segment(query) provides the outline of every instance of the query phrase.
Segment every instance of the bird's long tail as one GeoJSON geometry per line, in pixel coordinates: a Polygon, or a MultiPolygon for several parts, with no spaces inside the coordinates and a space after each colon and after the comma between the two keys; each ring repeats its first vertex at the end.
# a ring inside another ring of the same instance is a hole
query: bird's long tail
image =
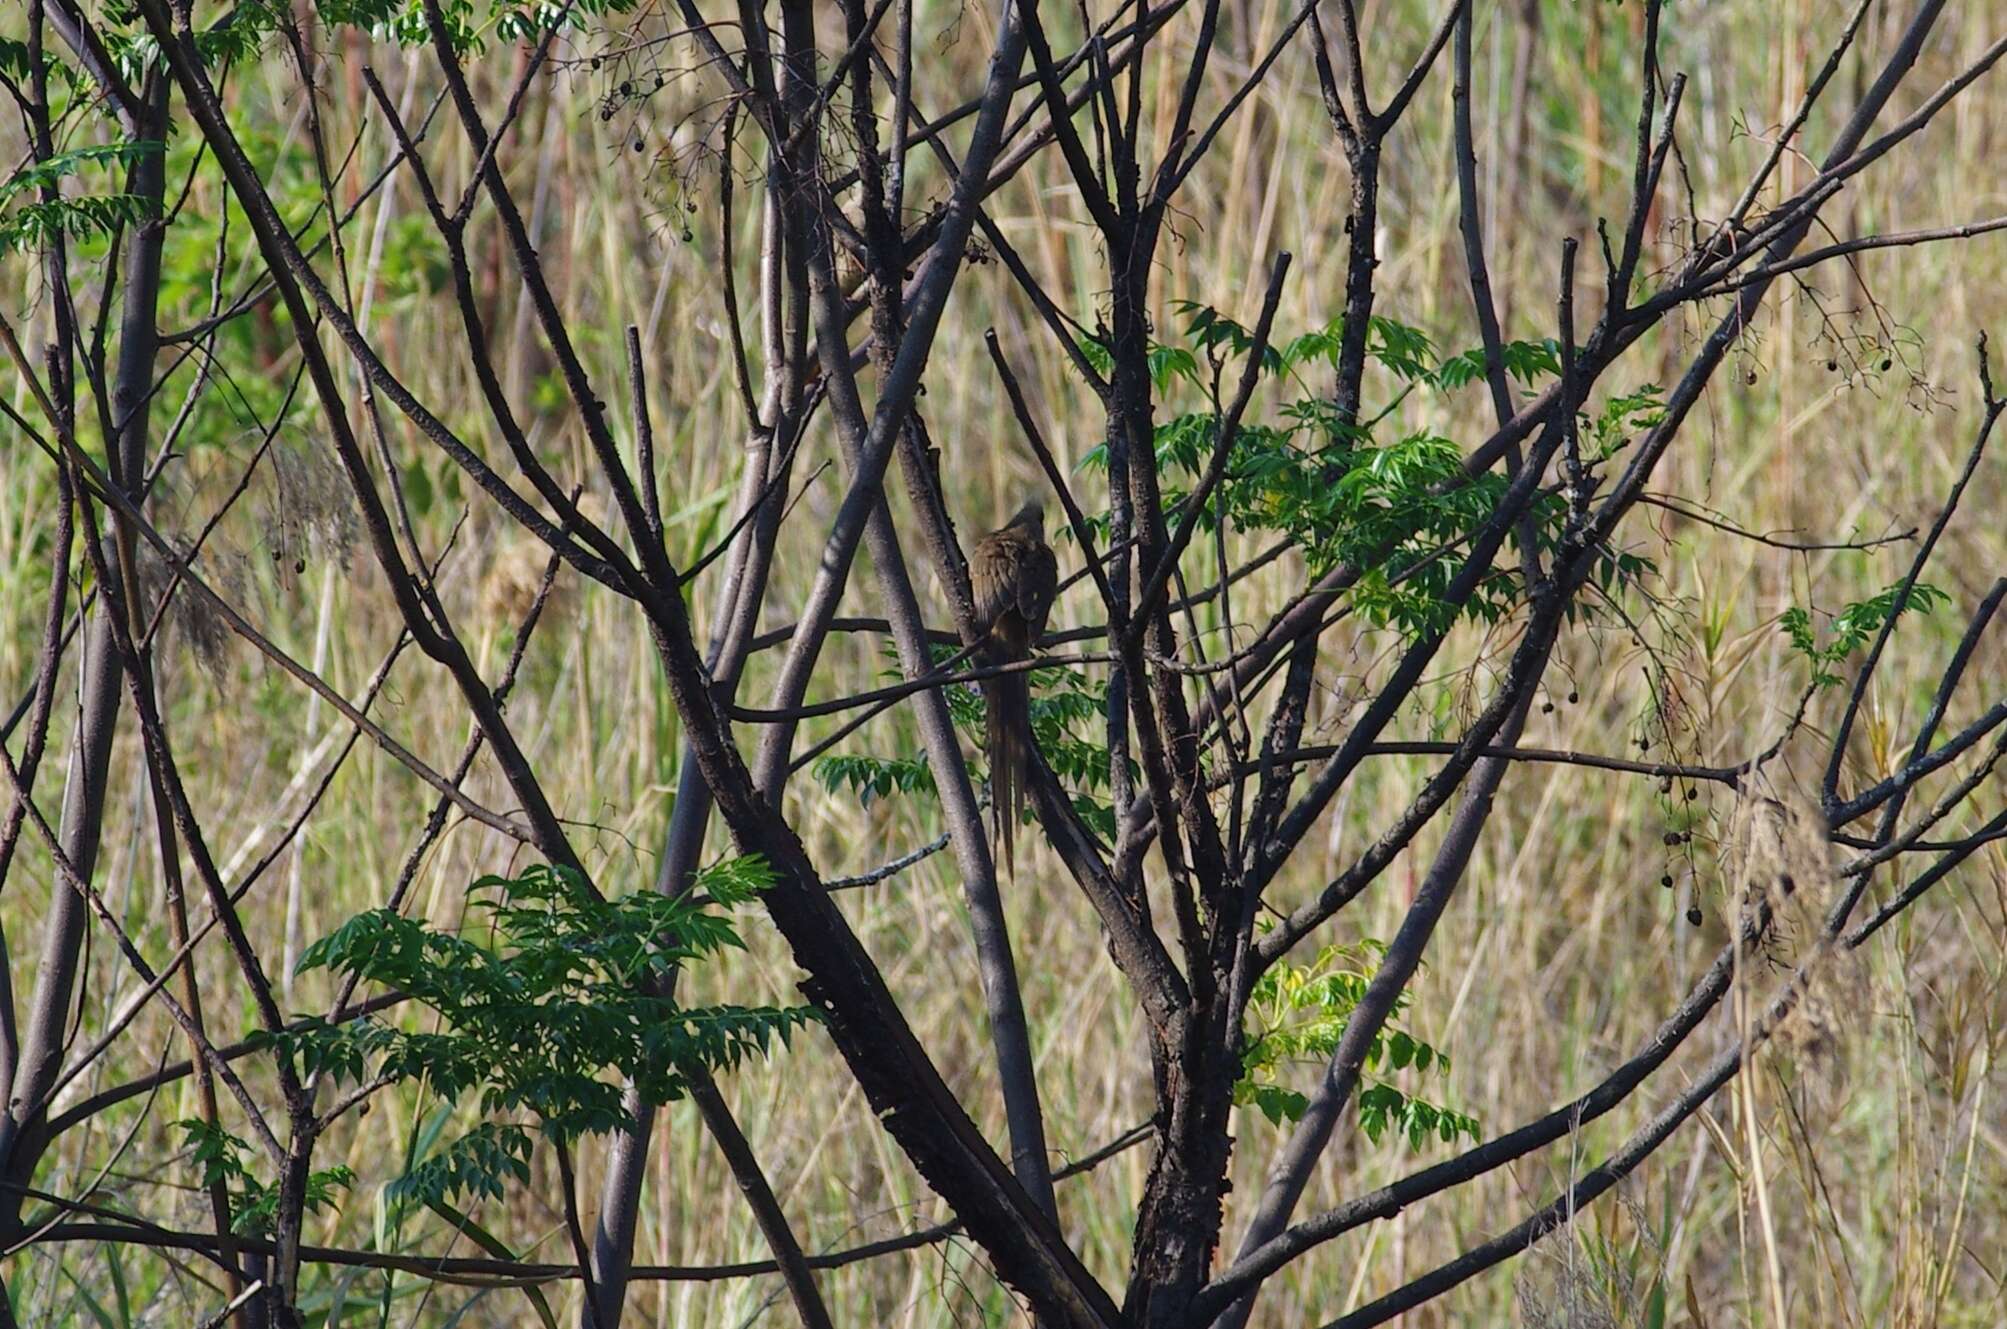
{"type": "Polygon", "coordinates": [[[1030,735],[1028,686],[1025,674],[1015,673],[992,679],[987,689],[988,730],[993,834],[1007,872],[1014,873],[1014,835],[1022,816],[1028,767],[1030,735]]]}

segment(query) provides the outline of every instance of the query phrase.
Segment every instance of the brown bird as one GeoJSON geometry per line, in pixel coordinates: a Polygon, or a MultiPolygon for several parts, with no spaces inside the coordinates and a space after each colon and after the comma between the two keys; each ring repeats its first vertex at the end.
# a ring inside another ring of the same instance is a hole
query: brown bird
{"type": "MultiPolygon", "coordinates": [[[[985,663],[1000,664],[1028,659],[1041,636],[1058,586],[1057,561],[1045,540],[1042,502],[1032,497],[1005,526],[979,539],[974,549],[971,572],[977,622],[986,634],[985,663]]],[[[1031,741],[1028,678],[1025,672],[1013,672],[987,680],[988,740],[994,834],[1002,849],[1006,870],[1013,870],[1014,831],[1021,818],[1031,741]]]]}

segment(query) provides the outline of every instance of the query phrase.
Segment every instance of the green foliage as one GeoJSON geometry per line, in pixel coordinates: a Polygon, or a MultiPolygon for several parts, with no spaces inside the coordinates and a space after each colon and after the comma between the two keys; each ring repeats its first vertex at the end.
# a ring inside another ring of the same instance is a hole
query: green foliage
{"type": "Polygon", "coordinates": [[[1106,715],[1107,685],[1074,668],[1053,666],[1031,672],[1030,724],[1036,743],[1061,782],[1075,792],[1077,806],[1083,797],[1092,805],[1092,794],[1107,790],[1110,782],[1109,754],[1105,743],[1081,737],[1075,726],[1087,725],[1089,733],[1095,732],[1093,723],[1106,715]]]}
{"type": "Polygon", "coordinates": [[[1481,1124],[1472,1116],[1404,1094],[1398,1089],[1386,1083],[1374,1083],[1363,1088],[1359,1095],[1360,1125],[1371,1142],[1379,1143],[1391,1125],[1395,1139],[1405,1138],[1411,1150],[1418,1150],[1433,1137],[1450,1144],[1463,1135],[1475,1142],[1481,1138],[1481,1124]]]}
{"type": "MultiPolygon", "coordinates": [[[[863,807],[894,794],[936,796],[936,783],[923,751],[908,756],[889,758],[866,755],[838,754],[817,758],[810,771],[829,793],[850,793],[863,807]]],[[[946,690],[951,710],[958,724],[963,722],[963,715],[972,704],[977,724],[982,714],[980,697],[970,689],[952,688],[946,690]]],[[[885,648],[890,661],[878,674],[886,683],[899,683],[906,677],[896,658],[896,649],[889,645],[885,648]]],[[[943,644],[932,648],[932,663],[937,668],[956,652],[943,644]]]]}
{"type": "MultiPolygon", "coordinates": [[[[1115,834],[1114,807],[1105,797],[1111,783],[1110,755],[1106,743],[1090,735],[1106,732],[1097,724],[1106,713],[1107,686],[1076,668],[1056,666],[1033,670],[1029,677],[1030,694],[1029,719],[1034,741],[1069,797],[1076,814],[1092,832],[1111,841],[1115,834]]],[[[968,726],[972,731],[984,721],[979,699],[968,726]]],[[[1132,779],[1138,773],[1131,762],[1132,779]]]]}
{"type": "MultiPolygon", "coordinates": [[[[1309,1104],[1306,1096],[1275,1079],[1277,1072],[1292,1065],[1324,1066],[1335,1051],[1386,947],[1375,939],[1365,939],[1354,945],[1326,945],[1309,965],[1276,964],[1259,978],[1249,1002],[1250,1021],[1260,1030],[1246,1042],[1234,1101],[1257,1108],[1274,1124],[1299,1119],[1309,1104]]],[[[1480,1126],[1476,1118],[1399,1089],[1379,1076],[1399,1072],[1448,1074],[1449,1053],[1414,1036],[1400,1025],[1410,996],[1403,991],[1379,1034],[1370,1041],[1364,1058],[1359,1097],[1360,1127],[1375,1144],[1391,1129],[1414,1150],[1433,1137],[1449,1143],[1461,1136],[1480,1139],[1480,1126]]]]}
{"type": "MultiPolygon", "coordinates": [[[[228,1192],[232,1230],[241,1235],[268,1235],[276,1224],[279,1199],[279,1184],[259,1182],[242,1159],[247,1143],[219,1127],[198,1119],[186,1119],[175,1123],[184,1133],[194,1161],[200,1166],[204,1188],[222,1183],[228,1192]]],[[[355,1176],[350,1168],[341,1166],[309,1173],[305,1187],[306,1211],[317,1212],[334,1205],[336,1192],[353,1187],[355,1176]]]]}
{"type": "Polygon", "coordinates": [[[728,1071],[750,1056],[766,1054],[814,1017],[811,1008],[728,1005],[685,1007],[656,990],[670,970],[743,945],[730,919],[710,908],[746,903],[771,883],[771,869],[750,855],[702,872],[696,892],[705,902],[646,891],[602,899],[578,872],[559,866],[534,866],[517,878],[483,877],[470,890],[470,906],[486,914],[490,933],[485,939],[438,930],[385,909],[362,914],[310,947],[300,964],[394,987],[439,1015],[441,1032],[412,1032],[375,1020],[308,1024],[279,1040],[303,1072],[324,1072],[337,1081],[419,1082],[450,1102],[475,1093],[487,1122],[405,1179],[412,1196],[429,1199],[466,1191],[495,1195],[506,1177],[521,1177],[529,1149],[520,1117],[533,1116],[541,1133],[560,1142],[633,1125],[622,1099],[623,1082],[631,1082],[649,1104],[672,1101],[687,1094],[692,1074],[728,1071]]]}
{"type": "MultiPolygon", "coordinates": [[[[1559,342],[1549,337],[1538,341],[1513,341],[1501,345],[1501,360],[1508,377],[1528,386],[1546,377],[1558,377],[1561,371],[1559,342]]],[[[1446,389],[1458,389],[1484,378],[1486,370],[1486,354],[1480,346],[1446,359],[1438,367],[1435,374],[1435,384],[1446,389]]]]}
{"type": "Polygon", "coordinates": [[[0,183],[0,257],[18,251],[44,247],[60,235],[75,239],[104,236],[123,226],[136,224],[151,217],[151,205],[145,198],[124,192],[46,199],[31,198],[8,210],[20,197],[56,187],[61,179],[94,167],[125,166],[163,150],[159,141],[135,141],[80,147],[25,166],[0,183]]]}
{"type": "MultiPolygon", "coordinates": [[[[0,73],[23,87],[32,80],[33,66],[29,46],[24,42],[0,35],[0,73]]],[[[76,71],[45,48],[42,64],[44,70],[55,74],[74,88],[78,80],[76,71]]]]}
{"type": "MultiPolygon", "coordinates": [[[[1206,353],[1209,359],[1228,360],[1244,357],[1254,346],[1254,334],[1239,323],[1220,314],[1212,308],[1189,301],[1174,301],[1173,306],[1186,317],[1186,338],[1193,346],[1206,353]]],[[[1262,365],[1264,372],[1277,373],[1285,367],[1282,355],[1272,344],[1263,349],[1262,365]]],[[[1196,357],[1186,355],[1192,366],[1191,374],[1196,375],[1196,357]]]]}
{"type": "Polygon", "coordinates": [[[436,1153],[414,1164],[406,1173],[386,1187],[385,1198],[394,1205],[432,1205],[463,1195],[499,1200],[504,1199],[504,1182],[511,1179],[520,1184],[528,1184],[533,1143],[530,1134],[518,1125],[484,1121],[436,1153]]]}
{"type": "MultiPolygon", "coordinates": [[[[213,70],[248,60],[257,53],[266,38],[278,28],[278,10],[272,0],[242,0],[215,22],[195,28],[194,43],[203,66],[213,70]]],[[[158,43],[133,8],[125,4],[113,4],[99,30],[107,50],[127,82],[137,87],[149,72],[162,65],[158,43]]]]}
{"type": "MultiPolygon", "coordinates": [[[[1175,380],[1184,380],[1195,385],[1199,383],[1197,359],[1190,350],[1152,342],[1146,353],[1150,376],[1158,392],[1165,392],[1175,380]]],[[[1106,344],[1093,336],[1085,336],[1077,343],[1083,356],[1098,373],[1105,377],[1113,372],[1114,358],[1106,344]]]]}
{"type": "MultiPolygon", "coordinates": [[[[1080,817],[1094,831],[1110,838],[1114,833],[1113,807],[1101,799],[1111,780],[1107,745],[1090,737],[1106,707],[1106,685],[1075,668],[1052,666],[1031,671],[1028,676],[1030,728],[1042,754],[1067,790],[1080,817]]],[[[820,757],[810,769],[828,792],[851,794],[864,806],[895,793],[937,798],[937,788],[924,752],[903,758],[848,754],[820,757]]],[[[969,685],[946,689],[951,718],[958,729],[980,742],[986,737],[986,706],[981,688],[969,685]]],[[[958,653],[952,647],[938,646],[932,650],[936,665],[958,653]]],[[[898,670],[887,670],[888,678],[902,677],[898,670]]]]}
{"type": "MultiPolygon", "coordinates": [[[[507,42],[530,42],[549,30],[584,32],[605,15],[628,13],[640,6],[638,0],[490,0],[441,0],[440,11],[451,43],[462,55],[482,53],[491,37],[507,42]]],[[[431,33],[421,0],[314,0],[315,15],[326,28],[355,28],[376,40],[411,48],[430,45],[431,33]]],[[[240,0],[218,21],[196,28],[195,43],[199,57],[211,69],[248,61],[281,26],[283,0],[240,0]]],[[[107,49],[124,78],[135,84],[161,62],[158,44],[129,5],[113,4],[99,26],[107,49]]],[[[10,65],[16,57],[0,46],[0,65],[10,65]]],[[[25,69],[25,48],[19,59],[25,69]]]]}
{"type": "MultiPolygon", "coordinates": [[[[494,0],[478,7],[473,0],[442,0],[440,7],[452,44],[463,53],[483,50],[490,35],[508,42],[533,41],[547,30],[578,31],[588,30],[596,17],[633,11],[640,0],[573,0],[568,4],[553,0],[494,0]]],[[[321,19],[331,26],[347,25],[362,29],[378,40],[393,41],[408,47],[426,45],[432,40],[421,0],[316,0],[321,19]]]]}
{"type": "Polygon", "coordinates": [[[151,211],[149,200],[128,193],[42,201],[25,204],[0,219],[0,255],[45,247],[60,235],[78,239],[107,236],[120,227],[136,224],[147,219],[151,211]]]}
{"type": "Polygon", "coordinates": [[[1604,461],[1626,446],[1632,437],[1658,424],[1664,418],[1665,406],[1662,391],[1655,385],[1646,385],[1630,393],[1618,395],[1607,400],[1597,416],[1581,415],[1581,433],[1592,445],[1584,456],[1604,461]]]}
{"type": "Polygon", "coordinates": [[[5,203],[21,192],[49,187],[86,166],[127,165],[162,152],[163,143],[153,140],[136,141],[87,146],[54,155],[44,161],[32,162],[0,185],[0,203],[5,203]]]}
{"type": "Polygon", "coordinates": [[[830,755],[817,759],[812,768],[815,778],[831,793],[846,792],[856,796],[862,807],[893,793],[934,795],[936,788],[931,770],[923,753],[907,758],[881,758],[864,755],[830,755]]]}
{"type": "MultiPolygon", "coordinates": [[[[1482,380],[1486,355],[1480,347],[1441,360],[1424,331],[1375,315],[1365,337],[1364,355],[1396,381],[1399,395],[1379,416],[1355,422],[1341,417],[1320,385],[1305,382],[1302,370],[1338,365],[1346,335],[1342,318],[1264,349],[1263,374],[1300,389],[1270,423],[1242,422],[1230,444],[1227,469],[1206,511],[1181,517],[1210,532],[1222,519],[1238,530],[1279,533],[1300,550],[1316,576],[1345,563],[1364,569],[1352,592],[1353,606],[1368,622],[1413,636],[1447,629],[1459,615],[1490,623],[1507,615],[1523,593],[1515,560],[1501,559],[1459,608],[1448,603],[1448,588],[1466,569],[1469,538],[1491,519],[1508,485],[1503,474],[1465,475],[1460,445],[1426,427],[1395,434],[1383,424],[1408,393],[1421,389],[1450,394],[1482,380]]],[[[1203,408],[1170,415],[1155,427],[1154,442],[1168,512],[1181,505],[1219,446],[1218,383],[1201,382],[1201,360],[1217,369],[1252,352],[1253,335],[1246,327],[1203,306],[1180,303],[1189,349],[1149,347],[1151,373],[1161,393],[1183,381],[1207,396],[1203,408]]],[[[1609,400],[1581,426],[1596,460],[1606,459],[1664,409],[1656,387],[1609,400]]],[[[1559,343],[1550,340],[1511,342],[1500,349],[1506,374],[1526,387],[1561,372],[1559,343]]],[[[1531,516],[1536,546],[1553,548],[1566,522],[1565,502],[1551,494],[1535,499],[1531,516]]],[[[1598,576],[1611,593],[1655,570],[1643,557],[1611,551],[1603,554],[1598,576]]],[[[1089,339],[1082,345],[1091,362],[1106,369],[1113,363],[1109,348],[1089,339]]],[[[1081,465],[1106,468],[1106,446],[1090,452],[1081,465]]]]}
{"type": "MultiPolygon", "coordinates": [[[[1779,627],[1787,635],[1794,651],[1808,661],[1813,687],[1824,691],[1842,681],[1834,668],[1875,636],[1897,611],[1897,601],[1902,598],[1905,582],[1896,582],[1868,600],[1851,603],[1829,621],[1827,639],[1822,642],[1808,610],[1794,606],[1779,616],[1779,627]]],[[[1928,614],[1950,601],[1947,593],[1929,584],[1917,583],[1910,587],[1903,609],[1928,614]]]]}

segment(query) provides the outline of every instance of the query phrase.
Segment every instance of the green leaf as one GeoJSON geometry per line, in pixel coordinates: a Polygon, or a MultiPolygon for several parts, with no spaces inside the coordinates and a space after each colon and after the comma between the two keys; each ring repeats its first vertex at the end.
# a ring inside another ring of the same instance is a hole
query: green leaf
{"type": "Polygon", "coordinates": [[[1949,603],[1949,595],[1937,587],[1923,583],[1896,582],[1868,600],[1851,603],[1831,618],[1828,625],[1829,637],[1822,642],[1808,611],[1795,605],[1779,615],[1778,626],[1790,642],[1793,650],[1808,662],[1812,686],[1824,690],[1842,681],[1834,668],[1863,647],[1897,614],[1913,610],[1926,615],[1949,603]]]}
{"type": "Polygon", "coordinates": [[[424,1159],[387,1186],[384,1196],[395,1206],[437,1206],[462,1196],[502,1200],[508,1180],[526,1185],[530,1178],[531,1140],[527,1132],[512,1124],[487,1122],[478,1125],[434,1155],[424,1159]]]}
{"type": "MultiPolygon", "coordinates": [[[[228,1194],[233,1232],[250,1235],[270,1233],[276,1223],[279,1201],[278,1182],[262,1183],[251,1174],[241,1157],[248,1147],[244,1141],[213,1124],[197,1119],[184,1119],[174,1124],[183,1131],[193,1161],[199,1164],[203,1187],[222,1185],[228,1194]]],[[[308,1173],[304,1198],[308,1213],[334,1206],[335,1192],[353,1187],[354,1173],[344,1165],[308,1173]]]]}
{"type": "Polygon", "coordinates": [[[1112,353],[1106,345],[1092,336],[1083,335],[1079,340],[1078,346],[1083,356],[1098,374],[1105,378],[1112,373],[1114,362],[1112,353]]]}
{"type": "Polygon", "coordinates": [[[811,769],[815,778],[831,793],[848,793],[855,796],[862,807],[895,793],[935,795],[937,789],[924,753],[908,758],[882,758],[870,756],[835,754],[817,759],[811,769]]]}
{"type": "MultiPolygon", "coordinates": [[[[560,1142],[633,1125],[623,1090],[631,1083],[650,1104],[684,1097],[692,1075],[725,1073],[750,1057],[769,1055],[816,1015],[811,1008],[729,1004],[685,1007],[649,978],[743,945],[731,918],[718,910],[746,903],[774,884],[775,873],[764,857],[749,855],[725,860],[699,872],[694,893],[673,897],[646,890],[604,899],[578,870],[562,865],[533,865],[514,877],[483,876],[468,888],[468,932],[444,932],[386,909],[360,914],[309,947],[300,965],[396,988],[433,1013],[416,1028],[401,1028],[377,1017],[338,1024],[310,1021],[273,1039],[300,1068],[339,1080],[423,1084],[451,1105],[473,1096],[483,1118],[471,1131],[416,1163],[391,1190],[393,1202],[434,1204],[463,1195],[500,1199],[508,1184],[527,1181],[531,1128],[560,1142]]],[[[346,1180],[329,1173],[322,1189],[329,1194],[346,1180]]]]}
{"type": "MultiPolygon", "coordinates": [[[[1300,1118],[1308,1099],[1278,1081],[1277,1075],[1296,1063],[1323,1070],[1340,1044],[1348,1022],[1386,951],[1382,942],[1367,937],[1350,945],[1325,946],[1309,965],[1277,964],[1263,973],[1250,996],[1248,1011],[1256,1030],[1243,1043],[1242,1074],[1235,1087],[1235,1103],[1257,1106],[1272,1123],[1300,1118]]],[[[1434,1136],[1448,1142],[1463,1134],[1477,1139],[1477,1120],[1378,1079],[1367,1079],[1358,1096],[1359,1126],[1375,1144],[1392,1132],[1415,1150],[1434,1136]]],[[[1394,1002],[1383,1033],[1370,1041],[1363,1064],[1368,1071],[1448,1073],[1449,1055],[1400,1027],[1409,999],[1405,993],[1394,1002]]]]}
{"type": "Polygon", "coordinates": [[[1150,375],[1158,391],[1163,392],[1174,379],[1181,378],[1193,383],[1197,383],[1197,366],[1195,357],[1189,351],[1179,348],[1152,345],[1147,353],[1150,375]]]}
{"type": "Polygon", "coordinates": [[[413,456],[403,467],[404,492],[413,512],[421,516],[428,514],[433,507],[435,490],[428,469],[421,456],[413,456]]]}
{"type": "Polygon", "coordinates": [[[122,227],[135,225],[148,219],[153,213],[153,202],[139,195],[115,194],[69,198],[25,204],[0,218],[0,257],[21,250],[45,248],[59,236],[77,239],[105,236],[122,227]]]}
{"type": "Polygon", "coordinates": [[[0,205],[10,201],[20,193],[52,187],[60,180],[89,166],[130,165],[145,158],[160,155],[165,145],[159,140],[134,140],[108,144],[86,146],[54,155],[45,160],[31,163],[0,183],[0,205]]]}

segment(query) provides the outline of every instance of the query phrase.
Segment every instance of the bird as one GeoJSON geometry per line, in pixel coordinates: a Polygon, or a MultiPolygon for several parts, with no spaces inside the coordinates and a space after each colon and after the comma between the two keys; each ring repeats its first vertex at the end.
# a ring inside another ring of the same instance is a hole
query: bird
{"type": "MultiPolygon", "coordinates": [[[[1005,525],[979,539],[971,560],[971,577],[977,627],[981,630],[984,663],[998,665],[1029,659],[1043,632],[1058,587],[1057,559],[1045,539],[1043,502],[1032,496],[1005,525]]],[[[998,675],[984,684],[988,710],[987,753],[990,766],[993,832],[1008,871],[1014,872],[1014,832],[1022,814],[1031,742],[1028,676],[1023,670],[998,675]]]]}

